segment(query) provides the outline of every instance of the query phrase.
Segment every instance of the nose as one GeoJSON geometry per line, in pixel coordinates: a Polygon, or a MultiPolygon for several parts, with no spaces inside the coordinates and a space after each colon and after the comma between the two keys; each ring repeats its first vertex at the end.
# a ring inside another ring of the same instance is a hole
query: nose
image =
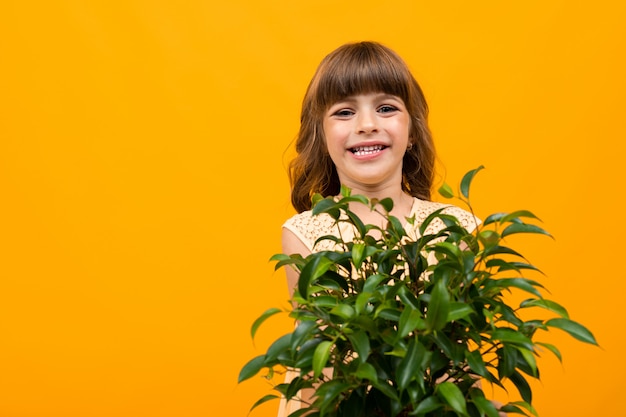
{"type": "Polygon", "coordinates": [[[378,128],[376,118],[374,112],[368,111],[361,111],[358,114],[356,129],[357,127],[357,133],[362,134],[368,134],[377,132],[378,128]]]}

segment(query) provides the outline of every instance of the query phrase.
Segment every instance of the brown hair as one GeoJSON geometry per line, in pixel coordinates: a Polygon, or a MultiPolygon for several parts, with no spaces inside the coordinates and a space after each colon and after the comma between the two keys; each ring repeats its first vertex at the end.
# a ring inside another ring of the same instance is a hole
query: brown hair
{"type": "Polygon", "coordinates": [[[325,57],[320,64],[307,89],[302,105],[300,129],[295,144],[297,155],[288,166],[292,190],[291,201],[298,213],[310,209],[312,195],[318,192],[324,196],[339,194],[340,184],[336,169],[327,151],[323,129],[323,117],[328,108],[335,103],[349,96],[365,93],[378,92],[394,95],[402,99],[410,116],[409,143],[413,145],[406,153],[403,160],[403,172],[402,187],[404,191],[413,196],[429,201],[434,172],[435,154],[434,144],[427,123],[428,107],[422,91],[404,61],[392,50],[376,42],[359,42],[341,46],[325,57]]]}

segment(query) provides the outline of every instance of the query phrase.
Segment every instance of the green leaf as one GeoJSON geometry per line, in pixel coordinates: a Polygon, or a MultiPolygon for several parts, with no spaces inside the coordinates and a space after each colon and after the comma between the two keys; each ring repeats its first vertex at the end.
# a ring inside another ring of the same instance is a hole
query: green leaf
{"type": "Polygon", "coordinates": [[[350,387],[350,384],[338,379],[334,379],[323,383],[317,388],[316,393],[317,398],[313,406],[320,409],[320,415],[328,415],[327,408],[334,408],[338,400],[337,398],[350,387]]]}
{"type": "Polygon", "coordinates": [[[470,393],[472,400],[478,409],[484,413],[488,417],[499,417],[498,411],[493,403],[485,398],[482,390],[478,389],[471,389],[470,393]]]}
{"type": "Polygon", "coordinates": [[[426,328],[432,331],[441,330],[447,322],[448,315],[450,308],[450,296],[445,283],[443,280],[438,280],[431,294],[431,298],[426,316],[426,328]]]}
{"type": "Polygon", "coordinates": [[[442,216],[442,212],[449,207],[443,207],[441,208],[436,210],[429,214],[424,220],[419,227],[419,232],[420,236],[424,236],[426,230],[432,221],[442,216]]]}
{"type": "Polygon", "coordinates": [[[515,348],[514,346],[508,345],[504,345],[499,349],[497,350],[498,358],[498,362],[497,367],[499,375],[501,380],[506,377],[509,377],[516,369],[519,352],[515,348]]]}
{"type": "Polygon", "coordinates": [[[266,360],[274,360],[282,353],[288,350],[290,346],[292,334],[289,333],[282,336],[271,344],[266,353],[266,360]]]}
{"type": "Polygon", "coordinates": [[[319,296],[314,297],[312,304],[316,306],[317,307],[333,307],[337,305],[338,304],[338,300],[336,297],[332,296],[323,295],[319,295],[319,296]]]}
{"type": "Polygon", "coordinates": [[[486,266],[489,268],[497,267],[499,272],[507,271],[512,270],[519,272],[522,270],[533,270],[541,273],[541,271],[536,267],[530,264],[521,262],[506,261],[499,258],[494,258],[496,259],[491,259],[486,262],[486,266]]]}
{"type": "Polygon", "coordinates": [[[466,198],[469,198],[469,191],[471,183],[474,177],[480,170],[484,169],[484,166],[481,165],[481,166],[466,173],[462,179],[460,187],[461,194],[466,198]]]}
{"type": "Polygon", "coordinates": [[[532,392],[531,388],[525,378],[522,374],[515,370],[509,377],[518,390],[523,400],[528,403],[532,403],[532,392]]]}
{"type": "Polygon", "coordinates": [[[500,223],[510,222],[514,219],[521,217],[531,218],[535,219],[540,220],[538,217],[531,212],[527,210],[520,210],[513,212],[504,216],[500,219],[500,223]]]}
{"type": "Polygon", "coordinates": [[[569,319],[569,316],[567,311],[564,307],[557,303],[553,301],[545,299],[528,299],[519,304],[521,308],[536,307],[540,307],[554,312],[560,315],[561,317],[569,319]]]}
{"type": "Polygon", "coordinates": [[[502,231],[501,236],[503,238],[510,235],[520,233],[528,233],[543,234],[552,237],[552,235],[540,227],[535,225],[529,224],[525,224],[513,223],[508,226],[502,231]]]}
{"type": "Polygon", "coordinates": [[[439,189],[438,191],[440,195],[444,197],[449,199],[454,197],[454,193],[451,187],[446,183],[444,183],[439,189]]]}
{"type": "Polygon", "coordinates": [[[309,262],[303,267],[298,280],[298,291],[303,298],[308,298],[309,285],[325,273],[334,264],[331,260],[322,256],[315,256],[320,254],[318,253],[309,256],[313,256],[313,260],[309,262]]]}
{"type": "Polygon", "coordinates": [[[545,348],[552,352],[559,360],[561,363],[562,361],[562,356],[558,348],[555,346],[551,344],[539,342],[536,342],[536,344],[545,348]]]}
{"type": "Polygon", "coordinates": [[[242,369],[238,377],[238,384],[250,378],[255,375],[264,367],[265,359],[265,355],[261,355],[254,358],[247,363],[242,369]]]}
{"type": "Polygon", "coordinates": [[[354,309],[351,305],[343,304],[339,304],[332,308],[333,309],[329,312],[332,314],[340,317],[346,320],[349,320],[353,318],[356,314],[354,309]]]}
{"type": "Polygon", "coordinates": [[[520,253],[510,248],[503,246],[491,246],[487,248],[486,248],[483,255],[484,257],[491,256],[499,254],[507,254],[516,256],[521,258],[525,257],[520,253]]]}
{"type": "Polygon", "coordinates": [[[448,358],[454,362],[460,362],[463,358],[463,354],[462,350],[458,344],[453,342],[448,336],[449,332],[437,332],[433,338],[436,344],[441,350],[441,351],[448,358]]]}
{"type": "Polygon", "coordinates": [[[516,345],[521,346],[527,349],[532,350],[533,346],[531,339],[516,331],[512,329],[506,328],[497,329],[491,333],[491,339],[500,341],[504,343],[510,343],[516,345]]]}
{"type": "Polygon", "coordinates": [[[488,290],[495,288],[505,289],[509,290],[508,286],[509,287],[514,287],[525,291],[537,296],[537,297],[541,297],[541,293],[534,287],[543,287],[541,284],[535,281],[524,278],[503,278],[489,281],[485,286],[485,289],[488,290]]]}
{"type": "Polygon", "coordinates": [[[338,201],[338,203],[344,206],[344,210],[347,212],[349,211],[347,208],[347,203],[353,202],[357,202],[364,205],[368,205],[369,201],[369,200],[366,196],[357,194],[355,195],[345,196],[338,201]]]}
{"type": "Polygon", "coordinates": [[[394,204],[392,199],[390,198],[384,198],[384,199],[377,201],[377,204],[381,205],[383,208],[387,213],[391,211],[393,208],[394,204]]]}
{"type": "Polygon", "coordinates": [[[293,352],[297,351],[300,345],[306,337],[307,338],[312,333],[317,326],[317,322],[313,320],[304,320],[299,323],[292,334],[290,343],[290,347],[293,352]]]}
{"type": "Polygon", "coordinates": [[[347,335],[355,350],[358,355],[358,360],[364,363],[368,359],[371,349],[370,340],[365,331],[359,330],[351,334],[347,335]]]}
{"type": "Polygon", "coordinates": [[[385,231],[386,230],[389,232],[398,239],[407,234],[406,233],[402,224],[398,218],[390,215],[387,219],[388,221],[385,231]]]}
{"type": "Polygon", "coordinates": [[[355,309],[356,315],[360,315],[366,308],[367,307],[369,302],[372,297],[372,293],[368,292],[361,292],[357,297],[355,304],[355,309]]]}
{"type": "Polygon", "coordinates": [[[341,402],[338,407],[336,411],[336,416],[348,417],[358,417],[362,416],[366,414],[365,402],[363,401],[362,396],[364,388],[359,388],[361,389],[356,389],[349,393],[347,393],[345,398],[341,402]]]}
{"type": "Polygon", "coordinates": [[[276,308],[271,308],[267,310],[260,316],[260,317],[255,320],[251,328],[251,337],[254,339],[256,333],[259,327],[265,320],[274,315],[281,312],[283,310],[276,308]]]}
{"type": "Polygon", "coordinates": [[[305,340],[304,342],[296,354],[296,360],[294,366],[296,368],[300,368],[307,372],[312,369],[313,357],[315,352],[315,348],[321,343],[321,339],[317,338],[305,340]]]}
{"type": "Polygon", "coordinates": [[[340,217],[341,212],[340,209],[341,205],[335,201],[330,196],[318,201],[312,208],[312,214],[317,215],[321,213],[326,213],[336,220],[340,217]]]}
{"type": "Polygon", "coordinates": [[[278,391],[288,400],[292,399],[294,397],[298,396],[300,390],[306,388],[310,388],[314,385],[310,380],[302,378],[301,376],[296,376],[289,384],[281,384],[273,388],[278,391]],[[286,387],[280,389],[278,388],[280,385],[284,386],[286,385],[286,387]]]}
{"type": "Polygon", "coordinates": [[[410,290],[403,284],[399,289],[397,293],[398,298],[402,301],[407,308],[420,309],[420,303],[414,293],[410,290]]]}
{"type": "Polygon", "coordinates": [[[489,247],[495,247],[499,241],[500,237],[500,235],[496,232],[492,230],[488,230],[484,229],[478,233],[478,238],[484,246],[489,247]]]}
{"type": "Polygon", "coordinates": [[[280,397],[276,395],[272,394],[268,394],[263,397],[256,402],[254,404],[250,409],[250,411],[252,411],[258,406],[268,401],[276,399],[280,399],[280,397]]]}
{"type": "Polygon", "coordinates": [[[444,382],[438,385],[437,385],[435,390],[439,397],[457,413],[464,416],[468,416],[465,400],[463,395],[461,391],[458,386],[450,382],[444,382]]]}
{"type": "Polygon", "coordinates": [[[430,250],[438,253],[442,253],[446,255],[455,259],[459,259],[462,256],[462,252],[458,245],[453,244],[448,242],[440,242],[428,248],[430,250]]]}
{"type": "MultiPolygon", "coordinates": [[[[349,292],[349,285],[345,277],[341,275],[335,271],[329,270],[318,280],[317,284],[331,290],[349,292]]],[[[339,264],[339,261],[333,260],[334,264],[339,264]]]]}
{"type": "Polygon", "coordinates": [[[447,322],[452,322],[464,318],[473,313],[474,313],[474,309],[470,305],[466,303],[457,302],[453,302],[449,304],[449,310],[447,318],[447,322]]]}
{"type": "Polygon", "coordinates": [[[355,243],[352,248],[352,253],[351,251],[352,259],[352,260],[356,269],[360,268],[363,261],[364,257],[365,244],[361,243],[355,243]]]}
{"type": "MultiPolygon", "coordinates": [[[[530,375],[538,379],[538,371],[537,367],[536,360],[533,353],[529,350],[524,348],[518,348],[517,350],[521,354],[523,359],[531,370],[530,375]]],[[[522,367],[519,368],[526,372],[529,370],[522,367]]]]}
{"type": "Polygon", "coordinates": [[[525,412],[517,406],[510,403],[505,405],[500,408],[500,411],[510,414],[513,413],[520,414],[527,417],[527,413],[525,412]]]}
{"type": "Polygon", "coordinates": [[[378,379],[378,376],[376,370],[372,364],[366,362],[362,362],[359,366],[356,371],[355,376],[359,378],[364,379],[371,381],[374,381],[378,379]]]}
{"type": "Polygon", "coordinates": [[[374,274],[370,276],[365,280],[365,281],[363,289],[363,292],[368,292],[373,293],[378,285],[383,281],[389,279],[389,277],[381,274],[374,274]]]}
{"type": "Polygon", "coordinates": [[[373,387],[375,388],[386,396],[392,400],[396,401],[400,401],[399,400],[398,394],[394,388],[386,382],[382,382],[382,383],[377,380],[373,381],[370,381],[373,387]]]}
{"type": "Polygon", "coordinates": [[[270,261],[283,261],[286,259],[291,259],[291,256],[287,255],[286,255],[283,253],[275,253],[270,259],[270,261]]]}
{"type": "Polygon", "coordinates": [[[322,341],[316,348],[313,357],[313,364],[314,378],[318,378],[321,374],[328,360],[333,344],[331,341],[322,341]]]}
{"type": "Polygon", "coordinates": [[[316,193],[311,197],[312,206],[314,206],[319,203],[319,201],[323,200],[324,198],[321,194],[317,193],[316,193]]]}
{"type": "Polygon", "coordinates": [[[277,261],[276,265],[275,265],[274,269],[277,270],[283,266],[296,264],[297,265],[302,264],[303,260],[302,256],[299,254],[288,255],[284,254],[274,254],[270,259],[270,261],[277,261]]]}
{"type": "Polygon", "coordinates": [[[279,254],[274,254],[274,255],[270,257],[270,261],[280,261],[284,260],[291,259],[291,257],[292,256],[281,253],[277,253],[279,254]]]}
{"type": "Polygon", "coordinates": [[[405,356],[397,367],[397,380],[398,388],[400,392],[404,391],[412,379],[417,378],[423,378],[421,370],[419,366],[421,361],[421,358],[426,350],[414,337],[411,340],[405,356]]]}
{"type": "Polygon", "coordinates": [[[403,338],[416,329],[423,321],[421,317],[421,313],[417,310],[413,308],[409,305],[403,311],[400,317],[398,328],[398,337],[403,338]]]}
{"type": "Polygon", "coordinates": [[[498,212],[500,213],[494,213],[486,217],[483,223],[484,226],[497,222],[498,222],[508,214],[506,213],[498,212]]]}
{"type": "Polygon", "coordinates": [[[517,401],[509,403],[523,408],[527,410],[532,414],[536,416],[538,416],[539,415],[534,407],[530,404],[524,401],[517,401]]]}
{"type": "Polygon", "coordinates": [[[419,402],[418,405],[412,415],[416,415],[420,416],[431,412],[443,407],[443,405],[436,396],[429,396],[419,402]]]}
{"type": "Polygon", "coordinates": [[[365,225],[357,215],[350,211],[346,211],[346,213],[348,217],[354,226],[357,230],[358,234],[356,235],[361,238],[362,238],[366,235],[367,231],[365,225]]]}
{"type": "Polygon", "coordinates": [[[597,346],[598,344],[595,338],[591,332],[584,326],[572,320],[565,318],[553,318],[544,323],[547,326],[558,328],[568,333],[576,339],[586,343],[592,344],[597,346]]]}
{"type": "Polygon", "coordinates": [[[471,352],[465,350],[465,357],[470,368],[474,372],[482,377],[489,378],[489,372],[486,367],[484,361],[480,352],[476,350],[471,352]]]}
{"type": "Polygon", "coordinates": [[[377,336],[378,334],[378,329],[376,325],[375,319],[373,316],[371,311],[368,311],[368,314],[366,315],[357,316],[356,318],[351,321],[351,325],[355,326],[355,328],[363,330],[377,336]]]}
{"type": "Polygon", "coordinates": [[[375,317],[379,317],[386,320],[395,321],[399,321],[401,314],[399,310],[394,308],[381,308],[375,315],[375,317]]]}

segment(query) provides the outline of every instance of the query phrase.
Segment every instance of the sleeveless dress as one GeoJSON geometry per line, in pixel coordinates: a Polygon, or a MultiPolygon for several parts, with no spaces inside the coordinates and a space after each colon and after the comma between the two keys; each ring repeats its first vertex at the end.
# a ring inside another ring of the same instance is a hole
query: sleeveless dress
{"type": "MultiPolygon", "coordinates": [[[[311,211],[305,211],[295,215],[286,221],[282,226],[294,234],[312,252],[327,250],[336,250],[335,243],[330,240],[323,240],[315,244],[316,240],[320,237],[326,235],[342,236],[344,240],[350,240],[354,235],[354,230],[350,224],[343,222],[337,225],[332,217],[324,213],[316,216],[312,215],[311,211]]],[[[419,226],[432,212],[445,207],[443,213],[455,216],[463,227],[472,232],[480,224],[480,220],[471,213],[458,207],[446,204],[421,200],[414,197],[409,217],[414,217],[415,221],[412,225],[405,221],[403,225],[410,239],[414,240],[419,238],[419,226]]],[[[300,409],[300,402],[296,400],[287,401],[283,396],[280,401],[278,417],[288,417],[291,413],[300,409]]],[[[435,233],[445,227],[444,223],[439,219],[434,219],[426,230],[426,234],[435,233]]],[[[285,377],[285,382],[289,382],[299,374],[297,370],[287,370],[285,377]]]]}

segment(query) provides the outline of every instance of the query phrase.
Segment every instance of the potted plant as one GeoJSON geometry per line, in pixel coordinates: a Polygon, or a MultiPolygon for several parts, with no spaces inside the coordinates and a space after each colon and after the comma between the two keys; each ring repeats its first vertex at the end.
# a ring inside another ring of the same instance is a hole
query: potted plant
{"type": "MultiPolygon", "coordinates": [[[[344,187],[339,198],[314,196],[313,214],[327,213],[338,222],[348,222],[356,229],[355,239],[348,241],[330,235],[321,239],[333,239],[341,250],[316,252],[306,256],[278,254],[272,257],[278,267],[296,267],[301,274],[292,299],[293,309],[270,308],[253,323],[252,338],[265,319],[282,312],[288,314],[299,323],[294,330],[273,342],[265,353],[250,360],[240,372],[239,381],[243,381],[266,369],[268,377],[286,369],[298,370],[298,377],[274,387],[277,393],[264,396],[253,407],[275,398],[296,398],[300,389],[313,387],[315,391],[312,401],[290,415],[353,417],[440,416],[498,416],[498,409],[486,398],[478,379],[504,387],[503,382],[510,379],[523,400],[508,403],[500,409],[508,413],[535,414],[528,378],[539,378],[539,371],[536,359],[543,350],[562,358],[557,346],[538,341],[540,333],[555,327],[586,343],[597,344],[593,336],[585,327],[570,319],[565,307],[542,296],[540,283],[525,276],[538,269],[504,241],[511,234],[550,234],[535,224],[538,217],[526,210],[489,215],[470,233],[455,218],[441,210],[434,211],[419,227],[421,237],[410,240],[399,219],[389,215],[393,202],[388,199],[378,201],[352,194],[344,187]],[[348,208],[351,201],[366,204],[386,219],[386,228],[365,224],[348,208]],[[518,290],[529,296],[518,305],[509,304],[504,294],[518,290]],[[555,317],[526,319],[537,308],[551,312],[555,317]],[[428,225],[437,219],[446,225],[435,234],[427,233],[428,225]]],[[[463,176],[458,197],[472,211],[469,199],[470,184],[480,167],[463,176]]],[[[444,185],[439,191],[446,198],[454,197],[451,187],[444,185]]]]}

